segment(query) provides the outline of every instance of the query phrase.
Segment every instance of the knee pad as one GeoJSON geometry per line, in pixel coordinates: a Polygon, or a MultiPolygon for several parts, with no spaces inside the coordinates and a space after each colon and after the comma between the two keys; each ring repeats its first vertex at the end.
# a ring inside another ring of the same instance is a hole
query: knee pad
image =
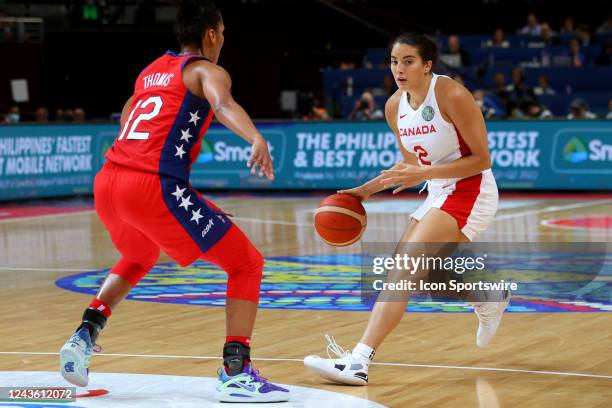
{"type": "Polygon", "coordinates": [[[154,265],[157,260],[156,256],[154,260],[151,258],[145,261],[136,261],[123,258],[113,267],[110,273],[116,274],[129,281],[132,286],[134,286],[147,274],[154,265]]]}

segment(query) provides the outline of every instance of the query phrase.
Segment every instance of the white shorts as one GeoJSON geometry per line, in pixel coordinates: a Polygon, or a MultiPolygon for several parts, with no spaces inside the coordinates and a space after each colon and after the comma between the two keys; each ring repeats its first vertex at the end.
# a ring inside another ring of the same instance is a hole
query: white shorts
{"type": "Polygon", "coordinates": [[[486,230],[493,221],[498,208],[499,195],[496,183],[492,171],[489,169],[477,175],[462,179],[436,179],[428,182],[428,196],[421,206],[410,216],[419,222],[431,208],[437,208],[448,213],[455,218],[462,233],[472,242],[477,235],[486,230]]]}

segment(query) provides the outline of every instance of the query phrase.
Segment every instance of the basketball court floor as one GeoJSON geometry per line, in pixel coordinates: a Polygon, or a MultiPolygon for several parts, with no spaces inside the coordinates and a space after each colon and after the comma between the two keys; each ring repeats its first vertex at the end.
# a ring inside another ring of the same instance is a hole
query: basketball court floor
{"type": "MultiPolygon", "coordinates": [[[[210,196],[235,220],[267,258],[259,314],[253,341],[254,364],[272,381],[288,385],[295,392],[291,402],[269,405],[281,407],[608,407],[612,406],[612,299],[563,302],[546,299],[513,299],[496,337],[486,350],[475,346],[477,319],[467,304],[438,302],[411,304],[401,324],[378,351],[367,388],[331,384],[306,371],[301,360],[308,354],[326,355],[324,333],[330,333],[344,348],[352,348],[359,339],[369,316],[359,297],[359,244],[344,248],[331,248],[317,237],[312,226],[313,212],[323,195],[272,195],[239,193],[210,196]]],[[[59,375],[57,351],[80,322],[82,311],[118,255],[87,198],[0,205],[0,387],[69,386],[59,375]]],[[[224,338],[224,274],[203,262],[181,269],[165,256],[114,313],[99,341],[104,350],[92,358],[90,383],[70,407],[227,407],[211,400],[213,380],[221,363],[219,355],[224,338]]],[[[612,195],[528,195],[504,194],[495,224],[478,240],[492,242],[608,242],[608,254],[612,253],[612,195]]],[[[424,197],[405,193],[401,197],[381,196],[367,202],[368,226],[363,242],[396,242],[408,221],[408,215],[424,197]]],[[[611,255],[598,279],[608,286],[612,276],[611,255]]],[[[57,406],[49,403],[16,403],[4,400],[0,407],[57,406]]]]}

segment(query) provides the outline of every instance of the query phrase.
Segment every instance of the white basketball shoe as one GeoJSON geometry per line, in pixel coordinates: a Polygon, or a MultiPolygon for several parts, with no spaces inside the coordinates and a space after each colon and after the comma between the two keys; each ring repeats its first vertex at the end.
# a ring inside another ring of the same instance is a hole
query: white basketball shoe
{"type": "Polygon", "coordinates": [[[82,328],[73,334],[60,350],[60,371],[62,376],[69,382],[79,387],[83,387],[87,386],[89,379],[89,366],[90,360],[94,347],[91,342],[89,333],[86,328],[82,328]]]}
{"type": "Polygon", "coordinates": [[[356,355],[350,351],[346,351],[339,346],[332,337],[326,334],[325,336],[328,342],[327,351],[329,359],[325,359],[315,355],[310,355],[304,358],[304,365],[309,369],[324,378],[335,382],[352,385],[367,385],[368,379],[368,370],[373,354],[368,358],[356,355]],[[335,354],[335,358],[331,356],[331,353],[335,354]]]}
{"type": "Polygon", "coordinates": [[[483,348],[489,344],[497,332],[505,310],[508,306],[511,298],[510,292],[507,292],[506,298],[500,302],[483,302],[473,303],[474,309],[479,321],[479,326],[477,331],[476,342],[478,347],[483,348]]]}

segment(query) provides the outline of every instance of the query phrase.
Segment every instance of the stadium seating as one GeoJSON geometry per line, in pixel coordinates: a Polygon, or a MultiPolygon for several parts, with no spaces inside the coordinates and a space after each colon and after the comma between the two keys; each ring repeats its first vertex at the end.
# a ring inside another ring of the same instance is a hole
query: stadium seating
{"type": "MultiPolygon", "coordinates": [[[[526,84],[536,87],[539,75],[547,75],[551,87],[556,91],[556,95],[539,97],[540,102],[547,106],[555,116],[565,116],[572,100],[579,97],[587,101],[593,112],[601,114],[607,112],[608,104],[612,94],[612,67],[600,67],[593,64],[605,43],[612,40],[612,34],[595,34],[592,38],[592,45],[580,48],[586,59],[585,66],[578,68],[569,67],[568,42],[573,36],[563,35],[558,37],[557,45],[550,47],[539,46],[537,37],[514,35],[507,35],[506,39],[511,45],[507,48],[487,48],[486,43],[490,36],[486,35],[467,35],[459,37],[462,47],[468,51],[472,62],[469,67],[454,68],[446,67],[439,71],[448,74],[457,73],[462,75],[468,89],[490,89],[493,81],[493,76],[498,72],[504,72],[508,84],[511,79],[511,72],[514,67],[520,66],[524,68],[526,84]]],[[[376,48],[367,50],[364,58],[372,69],[362,68],[347,70],[328,69],[323,71],[323,88],[328,100],[332,100],[336,110],[342,117],[348,115],[354,105],[355,101],[364,90],[382,87],[384,76],[391,75],[388,66],[388,49],[376,48]]],[[[448,36],[439,36],[437,40],[443,55],[448,36]]],[[[377,104],[384,106],[385,97],[377,96],[377,104]]]]}

